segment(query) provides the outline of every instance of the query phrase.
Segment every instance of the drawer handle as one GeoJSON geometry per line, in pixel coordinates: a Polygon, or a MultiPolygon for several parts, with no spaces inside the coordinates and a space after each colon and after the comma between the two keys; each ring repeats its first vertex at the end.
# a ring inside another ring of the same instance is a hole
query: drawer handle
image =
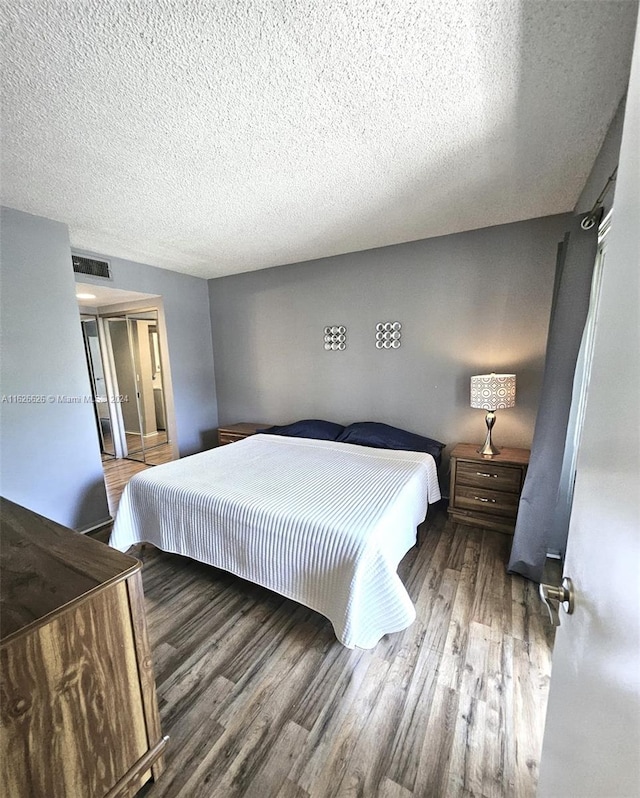
{"type": "Polygon", "coordinates": [[[476,472],[476,475],[479,476],[489,478],[494,477],[492,478],[497,478],[498,476],[497,474],[493,474],[485,472],[476,472]]]}
{"type": "Polygon", "coordinates": [[[474,496],[474,499],[485,503],[496,503],[497,499],[491,499],[483,497],[474,496]]]}

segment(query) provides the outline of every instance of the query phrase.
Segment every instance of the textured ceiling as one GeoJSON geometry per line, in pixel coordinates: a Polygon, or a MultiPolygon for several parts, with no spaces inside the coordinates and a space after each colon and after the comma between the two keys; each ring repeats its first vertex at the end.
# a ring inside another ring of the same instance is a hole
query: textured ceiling
{"type": "Polygon", "coordinates": [[[69,224],[72,246],[208,278],[573,210],[627,82],[637,3],[612,0],[249,0],[4,0],[0,6],[3,36],[2,203],[69,224]]]}

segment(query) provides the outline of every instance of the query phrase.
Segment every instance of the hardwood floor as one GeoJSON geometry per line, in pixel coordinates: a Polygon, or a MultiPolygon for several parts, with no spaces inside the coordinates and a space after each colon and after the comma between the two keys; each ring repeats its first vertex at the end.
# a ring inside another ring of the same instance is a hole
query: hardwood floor
{"type": "Polygon", "coordinates": [[[111,516],[115,518],[119,501],[125,486],[133,475],[151,466],[168,462],[173,459],[173,449],[169,443],[155,447],[147,452],[147,463],[129,459],[103,458],[102,462],[109,509],[111,516]]]}
{"type": "Polygon", "coordinates": [[[167,435],[165,431],[144,436],[144,449],[142,448],[140,435],[126,433],[126,441],[128,450],[130,454],[128,458],[149,464],[157,465],[174,459],[174,453],[172,445],[167,442],[167,435]]]}
{"type": "Polygon", "coordinates": [[[143,577],[163,732],[170,735],[166,769],[157,783],[148,785],[139,794],[145,798],[329,798],[349,795],[364,798],[529,798],[535,794],[551,664],[553,629],[545,618],[534,585],[504,572],[511,538],[499,533],[455,524],[439,509],[418,547],[404,558],[399,571],[417,609],[418,620],[406,631],[387,636],[372,650],[347,650],[336,641],[330,623],[317,613],[222,571],[152,549],[146,549],[143,577]]]}
{"type": "Polygon", "coordinates": [[[152,465],[160,465],[174,459],[174,451],[172,446],[169,442],[164,444],[160,444],[145,449],[145,463],[152,465]]]}
{"type": "Polygon", "coordinates": [[[144,463],[126,459],[109,459],[102,462],[109,509],[112,518],[115,518],[119,501],[125,486],[134,474],[147,469],[149,466],[144,463]]]}

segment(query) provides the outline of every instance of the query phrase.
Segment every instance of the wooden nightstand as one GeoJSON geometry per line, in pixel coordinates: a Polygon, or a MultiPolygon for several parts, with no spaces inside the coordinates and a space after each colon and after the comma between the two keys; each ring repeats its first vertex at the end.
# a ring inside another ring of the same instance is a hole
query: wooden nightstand
{"type": "Polygon", "coordinates": [[[459,522],[488,528],[513,535],[520,496],[529,461],[530,452],[526,449],[502,448],[500,454],[487,458],[480,455],[476,444],[458,444],[451,454],[451,470],[449,514],[459,522]]]}
{"type": "Polygon", "coordinates": [[[235,442],[241,440],[273,425],[268,424],[254,423],[247,423],[243,422],[219,427],[218,430],[218,444],[223,445],[235,442]]]}

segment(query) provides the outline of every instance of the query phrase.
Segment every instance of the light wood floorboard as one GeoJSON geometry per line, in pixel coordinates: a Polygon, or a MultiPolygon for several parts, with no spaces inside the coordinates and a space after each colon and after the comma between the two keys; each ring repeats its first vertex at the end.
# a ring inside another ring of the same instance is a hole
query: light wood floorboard
{"type": "Polygon", "coordinates": [[[173,459],[173,450],[170,444],[164,444],[148,450],[146,454],[147,463],[126,458],[120,459],[103,457],[102,463],[110,515],[115,518],[120,499],[124,488],[133,475],[149,467],[169,462],[173,459]]]}
{"type": "Polygon", "coordinates": [[[330,622],[307,608],[216,569],[152,549],[145,549],[143,576],[163,732],[170,735],[166,770],[158,781],[142,789],[143,798],[319,798],[503,798],[534,798],[551,666],[553,634],[533,585],[504,571],[511,539],[503,534],[454,524],[440,508],[423,534],[421,546],[408,553],[398,570],[417,608],[418,618],[408,630],[385,637],[372,651],[349,650],[337,643],[330,622]]]}
{"type": "Polygon", "coordinates": [[[144,463],[126,459],[109,459],[102,462],[109,509],[112,517],[115,518],[119,502],[124,488],[133,475],[149,467],[144,463]]]}

